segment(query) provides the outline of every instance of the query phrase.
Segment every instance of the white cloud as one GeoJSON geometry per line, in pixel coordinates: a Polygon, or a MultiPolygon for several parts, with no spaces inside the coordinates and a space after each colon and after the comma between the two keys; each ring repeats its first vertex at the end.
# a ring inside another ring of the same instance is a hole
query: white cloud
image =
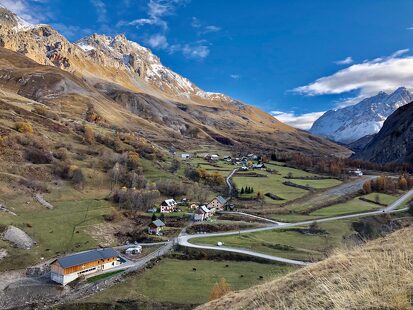
{"type": "Polygon", "coordinates": [[[51,13],[41,9],[39,5],[48,2],[45,0],[0,0],[0,5],[2,5],[13,12],[26,21],[34,24],[39,23],[49,17],[50,14],[51,13]]]}
{"type": "Polygon", "coordinates": [[[300,115],[297,115],[293,112],[292,112],[273,111],[269,113],[278,119],[278,120],[291,126],[297,128],[301,129],[306,130],[310,129],[312,125],[318,118],[322,116],[325,112],[313,112],[300,115]]]}
{"type": "Polygon", "coordinates": [[[231,78],[236,80],[240,79],[240,75],[236,74],[230,74],[230,76],[231,78]]]}
{"type": "Polygon", "coordinates": [[[90,0],[91,4],[95,7],[98,18],[97,21],[101,23],[106,23],[107,21],[107,9],[105,3],[101,0],[90,0]]]}
{"type": "Polygon", "coordinates": [[[155,34],[151,36],[146,40],[146,44],[148,44],[151,48],[160,49],[166,49],[169,45],[167,41],[167,37],[162,34],[155,34]]]}
{"type": "Polygon", "coordinates": [[[352,57],[349,56],[347,57],[342,60],[335,61],[336,64],[341,65],[352,64],[354,62],[352,58],[352,57]]]}
{"type": "Polygon", "coordinates": [[[197,34],[200,35],[210,33],[217,32],[221,31],[221,27],[219,27],[215,25],[206,25],[199,20],[198,18],[194,17],[192,17],[192,19],[191,26],[196,29],[198,29],[197,34]]]}
{"type": "Polygon", "coordinates": [[[216,32],[220,31],[221,29],[220,27],[213,25],[207,25],[204,30],[203,33],[207,33],[216,32]]]}
{"type": "Polygon", "coordinates": [[[322,77],[311,83],[294,89],[295,92],[311,96],[333,94],[341,94],[353,91],[358,91],[356,98],[350,98],[346,101],[341,103],[341,106],[351,104],[360,99],[374,95],[381,91],[389,92],[401,86],[404,86],[409,89],[413,89],[413,56],[406,56],[408,49],[399,50],[387,57],[381,57],[371,60],[366,60],[359,64],[354,64],[329,76],[322,77]]]}
{"type": "Polygon", "coordinates": [[[185,57],[189,59],[196,59],[200,60],[205,58],[209,55],[210,51],[208,45],[205,44],[205,41],[200,41],[190,44],[179,44],[171,45],[169,49],[169,53],[181,52],[184,56],[185,57]]]}
{"type": "Polygon", "coordinates": [[[194,28],[201,28],[202,26],[202,24],[198,18],[194,17],[192,17],[191,27],[192,26],[194,28]]]}
{"type": "Polygon", "coordinates": [[[144,18],[136,19],[127,24],[138,27],[146,25],[155,25],[161,27],[165,32],[168,28],[168,23],[164,19],[165,16],[173,15],[175,12],[177,6],[184,4],[188,2],[188,0],[149,0],[147,7],[147,11],[148,17],[144,18]]]}

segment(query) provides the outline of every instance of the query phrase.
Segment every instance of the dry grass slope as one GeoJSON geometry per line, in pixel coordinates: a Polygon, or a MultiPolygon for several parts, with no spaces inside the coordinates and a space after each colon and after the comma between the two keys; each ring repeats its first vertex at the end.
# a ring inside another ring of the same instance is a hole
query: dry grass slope
{"type": "Polygon", "coordinates": [[[413,226],[389,235],[385,238],[373,241],[360,248],[345,252],[339,252],[322,262],[306,267],[277,280],[242,291],[235,293],[231,293],[219,300],[211,302],[199,307],[198,309],[412,309],[411,301],[413,276],[413,226]]]}

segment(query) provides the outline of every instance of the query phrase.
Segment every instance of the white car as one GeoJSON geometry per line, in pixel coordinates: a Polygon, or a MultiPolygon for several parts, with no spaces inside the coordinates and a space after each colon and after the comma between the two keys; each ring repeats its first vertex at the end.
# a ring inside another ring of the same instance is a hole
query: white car
{"type": "Polygon", "coordinates": [[[223,246],[223,243],[221,242],[217,242],[217,246],[223,246]]]}

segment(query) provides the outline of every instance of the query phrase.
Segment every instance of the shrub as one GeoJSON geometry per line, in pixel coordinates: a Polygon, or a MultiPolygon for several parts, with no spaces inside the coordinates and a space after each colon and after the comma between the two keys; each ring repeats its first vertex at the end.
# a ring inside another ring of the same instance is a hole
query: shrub
{"type": "Polygon", "coordinates": [[[69,154],[66,148],[61,147],[53,153],[54,157],[63,161],[68,161],[69,157],[69,154]]]}
{"type": "Polygon", "coordinates": [[[75,186],[81,189],[83,189],[85,184],[85,177],[83,172],[82,169],[78,168],[75,170],[74,170],[72,178],[72,181],[75,186]]]}
{"type": "Polygon", "coordinates": [[[134,152],[128,152],[127,159],[127,165],[129,169],[129,170],[133,170],[138,169],[141,165],[140,161],[140,157],[138,153],[134,152]]]}
{"type": "Polygon", "coordinates": [[[25,158],[31,162],[35,164],[49,164],[52,160],[52,155],[49,151],[41,149],[31,147],[27,150],[26,151],[25,158]]]}
{"type": "Polygon", "coordinates": [[[84,128],[84,135],[85,141],[89,144],[93,144],[95,141],[95,135],[93,130],[92,127],[86,125],[84,128]]]}
{"type": "Polygon", "coordinates": [[[176,181],[172,180],[159,180],[156,185],[161,194],[174,197],[184,195],[186,192],[184,184],[181,182],[176,181]]]}
{"type": "Polygon", "coordinates": [[[230,286],[224,278],[222,278],[219,282],[215,284],[211,291],[210,296],[210,301],[218,299],[231,292],[231,288],[230,286]]]}
{"type": "Polygon", "coordinates": [[[15,124],[15,128],[18,132],[23,133],[33,133],[33,128],[31,124],[27,122],[16,122],[15,124]]]}

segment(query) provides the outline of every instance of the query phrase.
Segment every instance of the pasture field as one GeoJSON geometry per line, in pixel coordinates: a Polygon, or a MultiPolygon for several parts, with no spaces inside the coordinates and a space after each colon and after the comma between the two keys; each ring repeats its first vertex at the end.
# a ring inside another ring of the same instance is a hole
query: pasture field
{"type": "Polygon", "coordinates": [[[142,273],[128,277],[125,281],[114,286],[87,299],[86,302],[100,303],[105,302],[110,303],[121,300],[149,300],[155,302],[181,304],[199,304],[207,302],[212,288],[220,279],[224,278],[234,291],[244,289],[280,276],[297,268],[288,266],[250,262],[224,261],[202,260],[181,260],[168,258],[163,260],[152,268],[142,273]],[[263,279],[258,278],[262,275],[263,279]]]}

